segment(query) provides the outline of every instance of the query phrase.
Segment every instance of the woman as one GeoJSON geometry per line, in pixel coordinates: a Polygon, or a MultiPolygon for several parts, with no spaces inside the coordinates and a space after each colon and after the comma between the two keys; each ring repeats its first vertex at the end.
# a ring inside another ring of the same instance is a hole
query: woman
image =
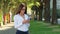
{"type": "Polygon", "coordinates": [[[21,4],[20,5],[18,9],[17,13],[14,17],[14,27],[17,29],[16,34],[28,34],[30,24],[29,23],[29,19],[28,15],[25,14],[25,9],[26,9],[25,5],[21,4]]]}

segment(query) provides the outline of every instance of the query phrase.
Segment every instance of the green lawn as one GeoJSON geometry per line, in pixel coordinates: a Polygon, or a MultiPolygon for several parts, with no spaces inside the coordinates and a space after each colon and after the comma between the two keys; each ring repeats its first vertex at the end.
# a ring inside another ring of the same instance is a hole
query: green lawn
{"type": "Polygon", "coordinates": [[[60,25],[51,25],[50,23],[46,23],[39,21],[31,21],[30,24],[31,22],[30,30],[30,34],[60,34],[60,25]]]}

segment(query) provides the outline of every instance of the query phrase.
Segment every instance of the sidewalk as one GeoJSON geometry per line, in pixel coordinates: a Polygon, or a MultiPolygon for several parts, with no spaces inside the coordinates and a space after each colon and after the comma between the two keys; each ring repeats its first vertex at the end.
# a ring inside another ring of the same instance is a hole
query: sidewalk
{"type": "Polygon", "coordinates": [[[0,30],[4,30],[12,28],[14,25],[12,21],[11,23],[9,23],[0,27],[0,30]]]}

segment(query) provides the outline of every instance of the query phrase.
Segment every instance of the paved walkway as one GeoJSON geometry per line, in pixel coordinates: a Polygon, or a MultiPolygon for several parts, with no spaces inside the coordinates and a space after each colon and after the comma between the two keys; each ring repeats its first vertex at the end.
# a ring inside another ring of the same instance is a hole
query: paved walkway
{"type": "Polygon", "coordinates": [[[0,34],[15,34],[16,31],[13,26],[14,25],[13,22],[2,26],[0,29],[0,34]]]}

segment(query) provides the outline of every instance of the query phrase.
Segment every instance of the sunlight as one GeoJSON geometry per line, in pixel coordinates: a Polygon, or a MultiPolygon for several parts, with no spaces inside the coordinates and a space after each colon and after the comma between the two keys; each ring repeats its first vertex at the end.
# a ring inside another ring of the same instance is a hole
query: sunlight
{"type": "Polygon", "coordinates": [[[12,28],[14,24],[12,23],[4,25],[0,28],[0,30],[6,30],[12,28]]]}

